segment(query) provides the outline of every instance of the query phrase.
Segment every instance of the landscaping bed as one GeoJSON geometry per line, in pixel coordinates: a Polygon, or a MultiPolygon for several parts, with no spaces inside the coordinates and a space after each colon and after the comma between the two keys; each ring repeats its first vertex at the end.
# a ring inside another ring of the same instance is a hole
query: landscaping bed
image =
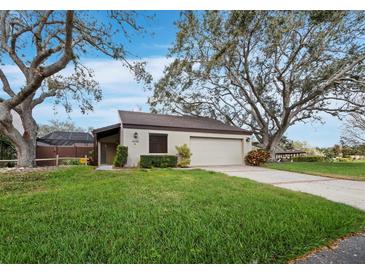
{"type": "Polygon", "coordinates": [[[284,263],[338,238],[365,228],[365,213],[346,205],[334,203],[318,197],[286,190],[244,179],[201,170],[175,170],[171,169],[133,170],[122,172],[95,171],[92,167],[78,166],[49,172],[27,174],[0,175],[0,263],[284,263]]]}

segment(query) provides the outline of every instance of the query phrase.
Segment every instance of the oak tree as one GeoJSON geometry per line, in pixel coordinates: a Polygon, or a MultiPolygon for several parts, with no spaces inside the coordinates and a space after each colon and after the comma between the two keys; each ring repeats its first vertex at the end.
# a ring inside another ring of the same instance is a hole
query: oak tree
{"type": "Polygon", "coordinates": [[[343,126],[341,139],[341,143],[348,146],[352,146],[365,145],[365,115],[363,115],[356,113],[352,113],[346,120],[343,126]]]}
{"type": "Polygon", "coordinates": [[[364,113],[365,109],[363,104],[365,81],[365,47],[364,43],[365,27],[364,12],[342,11],[217,11],[195,12],[185,12],[176,24],[178,29],[175,42],[168,55],[175,60],[164,70],[164,75],[155,86],[154,93],[149,102],[153,111],[209,116],[239,127],[244,127],[251,130],[257,139],[267,150],[274,152],[286,130],[296,123],[321,119],[322,112],[337,116],[349,113],[364,113]]]}
{"type": "Polygon", "coordinates": [[[150,77],[145,71],[143,62],[129,63],[124,45],[131,37],[131,33],[139,33],[145,31],[136,23],[136,12],[120,11],[101,12],[101,13],[82,11],[0,11],[0,78],[4,92],[0,94],[0,131],[16,146],[18,166],[35,166],[35,151],[38,126],[33,116],[33,109],[48,98],[53,98],[55,103],[61,104],[70,112],[76,101],[82,112],[93,110],[92,102],[101,100],[102,95],[99,85],[94,79],[93,71],[82,64],[82,56],[88,56],[103,55],[120,61],[125,66],[134,72],[136,80],[150,82],[150,77]],[[16,87],[8,77],[4,68],[5,64],[15,65],[21,72],[25,79],[24,86],[16,87]],[[24,132],[19,131],[13,124],[13,114],[14,110],[20,117],[24,132]],[[68,74],[62,73],[67,66],[73,71],[68,74]]]}

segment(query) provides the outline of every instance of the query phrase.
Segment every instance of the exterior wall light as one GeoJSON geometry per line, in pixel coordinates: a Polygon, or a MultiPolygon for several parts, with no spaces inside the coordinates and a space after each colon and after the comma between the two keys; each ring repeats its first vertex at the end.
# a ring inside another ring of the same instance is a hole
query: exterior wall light
{"type": "Polygon", "coordinates": [[[139,137],[137,132],[136,131],[133,135],[133,139],[132,142],[135,146],[138,142],[139,144],[139,137]]]}
{"type": "Polygon", "coordinates": [[[248,138],[247,136],[246,141],[248,144],[251,140],[251,138],[249,137],[248,138]]]}

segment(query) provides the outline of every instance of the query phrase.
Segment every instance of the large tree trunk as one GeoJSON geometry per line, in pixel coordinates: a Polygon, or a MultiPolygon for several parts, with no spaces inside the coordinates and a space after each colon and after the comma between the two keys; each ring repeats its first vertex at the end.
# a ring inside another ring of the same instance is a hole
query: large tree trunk
{"type": "Polygon", "coordinates": [[[20,116],[24,132],[22,135],[14,125],[13,122],[13,117],[11,113],[11,109],[4,105],[0,104],[0,109],[1,113],[0,118],[0,131],[6,136],[7,136],[15,147],[17,152],[17,160],[18,158],[17,167],[35,167],[36,148],[37,126],[35,121],[32,116],[32,113],[30,101],[26,101],[17,108],[16,111],[20,116]]]}
{"type": "Polygon", "coordinates": [[[21,105],[21,110],[19,114],[21,119],[24,131],[22,138],[22,143],[19,147],[18,160],[18,166],[25,167],[32,167],[36,165],[35,158],[36,160],[36,143],[37,133],[38,127],[32,115],[32,97],[27,98],[21,105]]]}
{"type": "Polygon", "coordinates": [[[281,131],[277,131],[273,136],[263,136],[263,145],[264,149],[270,152],[270,159],[271,161],[275,161],[276,160],[275,157],[276,152],[281,140],[282,136],[283,136],[285,131],[283,130],[279,130],[281,131]]]}
{"type": "Polygon", "coordinates": [[[17,160],[17,166],[20,167],[33,167],[37,164],[35,163],[36,151],[36,143],[32,140],[24,145],[16,146],[18,162],[17,160]]]}

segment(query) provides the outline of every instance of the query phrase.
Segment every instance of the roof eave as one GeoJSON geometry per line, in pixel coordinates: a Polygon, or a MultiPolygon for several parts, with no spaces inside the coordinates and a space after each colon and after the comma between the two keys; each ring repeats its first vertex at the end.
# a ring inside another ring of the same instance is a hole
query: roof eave
{"type": "Polygon", "coordinates": [[[112,125],[99,128],[93,130],[92,133],[95,134],[106,131],[114,129],[120,128],[121,124],[119,123],[115,124],[112,125]]]}
{"type": "Polygon", "coordinates": [[[212,133],[225,134],[246,135],[252,135],[252,132],[236,129],[238,130],[233,130],[213,129],[202,129],[196,128],[180,127],[160,126],[154,125],[138,124],[124,123],[122,128],[139,129],[151,129],[171,131],[178,131],[193,132],[212,133]]]}

